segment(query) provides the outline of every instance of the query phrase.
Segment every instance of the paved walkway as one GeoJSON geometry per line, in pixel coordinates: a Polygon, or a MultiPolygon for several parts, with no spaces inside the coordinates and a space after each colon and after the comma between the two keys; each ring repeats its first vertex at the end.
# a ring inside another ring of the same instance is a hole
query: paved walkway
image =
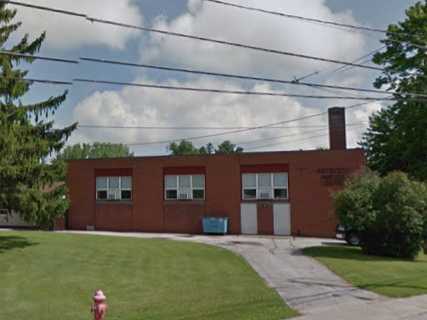
{"type": "MultiPolygon", "coordinates": [[[[302,314],[299,320],[328,320],[337,319],[354,320],[381,320],[385,319],[396,320],[427,320],[427,296],[421,296],[408,299],[388,299],[373,293],[353,287],[313,259],[302,255],[301,248],[321,245],[332,240],[297,238],[260,237],[242,236],[226,236],[222,237],[163,234],[128,233],[96,232],[80,232],[87,234],[149,238],[157,238],[187,241],[194,241],[226,248],[244,257],[265,281],[271,287],[275,289],[287,304],[302,314]]],[[[81,233],[71,231],[66,232],[81,233]]]]}

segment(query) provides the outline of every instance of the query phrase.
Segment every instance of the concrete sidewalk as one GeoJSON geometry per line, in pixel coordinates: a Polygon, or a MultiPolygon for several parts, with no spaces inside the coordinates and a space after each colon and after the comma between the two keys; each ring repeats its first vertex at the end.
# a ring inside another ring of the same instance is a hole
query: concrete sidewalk
{"type": "Polygon", "coordinates": [[[242,256],[266,282],[270,287],[274,288],[289,306],[299,311],[302,315],[298,320],[319,320],[346,319],[380,320],[384,319],[399,320],[416,320],[427,319],[427,296],[423,296],[406,299],[388,299],[371,292],[352,287],[328,269],[313,259],[301,254],[301,249],[326,243],[339,243],[333,240],[317,239],[246,236],[226,236],[220,237],[210,236],[165,234],[127,233],[101,232],[87,232],[65,231],[72,233],[94,234],[112,236],[165,239],[184,241],[193,241],[222,247],[232,251],[242,256]]]}

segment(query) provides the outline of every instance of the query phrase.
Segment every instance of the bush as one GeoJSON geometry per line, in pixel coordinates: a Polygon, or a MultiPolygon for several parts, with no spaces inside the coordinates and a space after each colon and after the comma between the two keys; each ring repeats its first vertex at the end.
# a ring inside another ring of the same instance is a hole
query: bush
{"type": "Polygon", "coordinates": [[[345,189],[335,195],[335,207],[342,224],[351,229],[359,232],[363,251],[368,254],[414,259],[422,248],[427,235],[427,186],[419,182],[412,181],[403,173],[394,172],[382,178],[370,173],[354,178],[347,183],[345,189]]]}

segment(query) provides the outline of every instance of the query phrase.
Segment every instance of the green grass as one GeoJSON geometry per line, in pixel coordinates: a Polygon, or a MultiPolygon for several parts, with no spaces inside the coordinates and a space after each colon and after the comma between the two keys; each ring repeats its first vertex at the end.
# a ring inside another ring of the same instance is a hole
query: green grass
{"type": "Polygon", "coordinates": [[[30,320],[68,320],[91,319],[90,312],[91,295],[95,289],[102,288],[108,297],[109,310],[107,319],[145,320],[176,319],[186,320],[231,319],[249,319],[278,320],[293,316],[296,313],[286,306],[275,291],[267,287],[263,281],[243,259],[224,249],[193,243],[153,239],[141,239],[46,233],[42,232],[0,232],[0,319],[30,320]]]}
{"type": "Polygon", "coordinates": [[[390,297],[407,297],[416,295],[427,294],[427,256],[421,253],[416,261],[412,261],[382,257],[370,256],[362,254],[360,248],[344,246],[325,246],[308,248],[304,250],[305,254],[315,258],[337,274],[355,286],[361,288],[375,292],[390,297]]]}

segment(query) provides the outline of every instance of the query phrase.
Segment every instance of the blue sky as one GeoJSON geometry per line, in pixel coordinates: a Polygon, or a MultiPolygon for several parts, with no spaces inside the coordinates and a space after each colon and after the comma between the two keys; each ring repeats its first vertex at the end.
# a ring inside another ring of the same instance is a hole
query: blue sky
{"type": "MultiPolygon", "coordinates": [[[[323,71],[309,80],[322,83],[369,87],[378,73],[355,69],[330,75],[330,71],[338,66],[315,63],[299,59],[280,57],[213,45],[208,45],[194,41],[160,37],[155,35],[108,26],[92,25],[78,19],[26,9],[19,9],[19,17],[23,22],[22,32],[29,32],[32,36],[45,29],[49,37],[39,54],[76,59],[81,56],[87,56],[171,66],[289,79],[317,71],[323,71]]],[[[87,12],[92,16],[175,31],[332,58],[350,61],[380,46],[381,35],[349,32],[301,22],[224,7],[195,0],[124,0],[119,2],[96,0],[33,0],[32,3],[70,10],[87,12]]],[[[71,87],[69,97],[55,118],[59,126],[78,121],[83,124],[124,125],[197,126],[253,126],[292,118],[325,110],[328,106],[335,105],[336,101],[309,101],[300,99],[254,98],[218,95],[168,92],[159,90],[80,84],[71,87]]],[[[29,67],[31,77],[64,80],[80,77],[130,82],[142,82],[219,88],[245,89],[310,94],[329,94],[317,90],[286,86],[271,86],[265,83],[253,83],[203,77],[185,76],[179,74],[88,63],[72,65],[38,61],[29,67]]],[[[416,2],[407,0],[365,0],[353,1],[331,0],[266,0],[229,0],[234,2],[311,17],[383,28],[402,19],[406,8],[416,2]]],[[[325,146],[328,138],[310,139],[300,143],[292,142],[310,137],[307,125],[326,125],[326,118],[309,121],[293,124],[299,128],[276,130],[259,130],[244,134],[229,135],[217,138],[195,140],[196,145],[229,139],[235,142],[248,142],[252,140],[273,138],[287,134],[295,138],[272,139],[269,144],[277,142],[277,146],[257,150],[299,149],[325,146]]],[[[130,143],[135,142],[149,142],[215,133],[219,131],[133,130],[99,130],[79,129],[72,137],[71,143],[101,141],[130,143]]],[[[35,84],[25,100],[36,101],[59,93],[65,88],[35,84]]],[[[381,107],[377,102],[348,113],[349,122],[366,123],[369,114],[381,107]]],[[[166,153],[166,143],[132,148],[138,155],[166,153]]],[[[365,126],[349,132],[349,145],[355,146],[365,126]]],[[[350,105],[351,101],[341,101],[340,105],[350,105]]],[[[248,148],[260,145],[247,144],[248,148]]]]}

